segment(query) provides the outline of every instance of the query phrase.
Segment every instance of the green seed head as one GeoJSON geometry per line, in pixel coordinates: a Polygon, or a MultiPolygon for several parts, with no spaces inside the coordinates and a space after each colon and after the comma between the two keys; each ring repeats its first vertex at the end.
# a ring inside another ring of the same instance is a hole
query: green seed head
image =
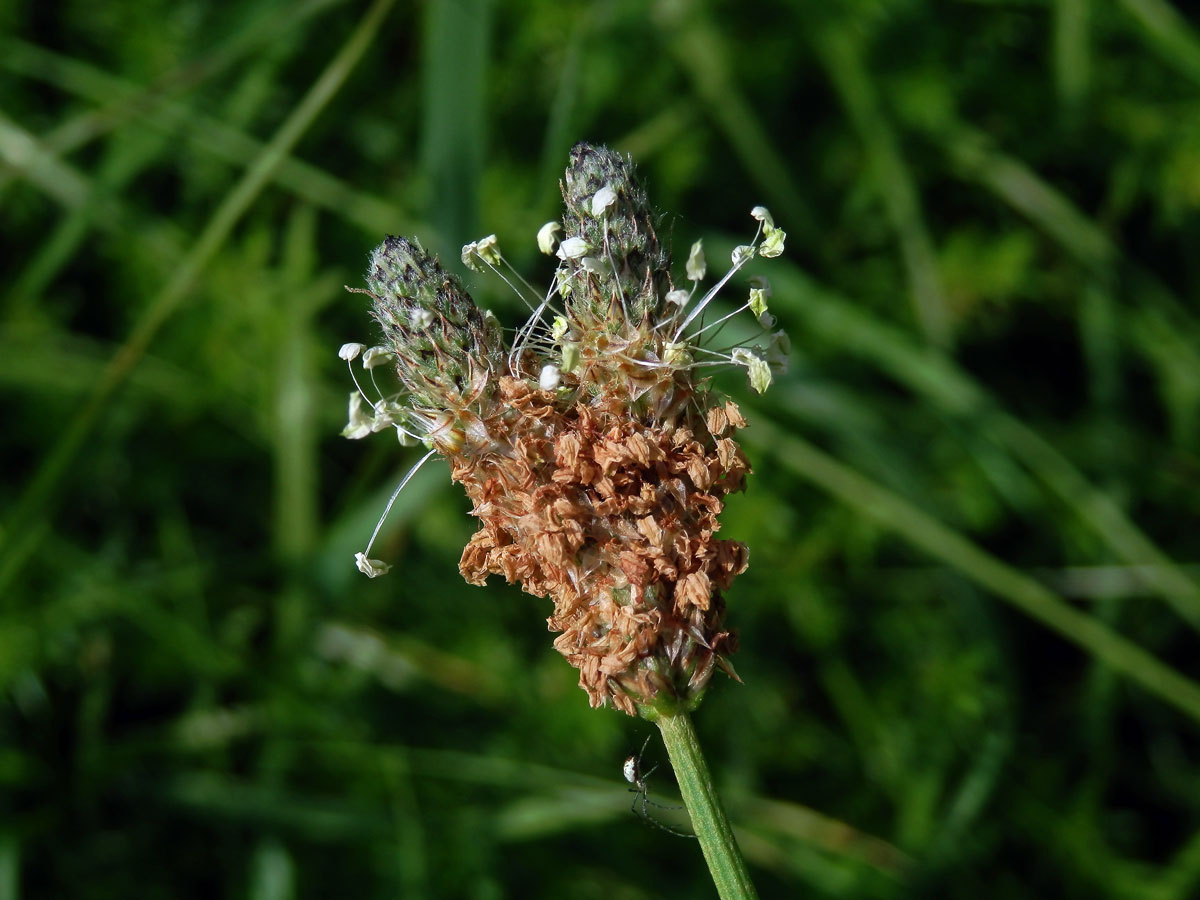
{"type": "Polygon", "coordinates": [[[637,182],[631,160],[608,148],[579,143],[572,150],[563,185],[565,212],[563,222],[564,240],[559,249],[565,271],[566,305],[576,318],[585,321],[608,321],[611,310],[622,308],[633,326],[657,314],[670,287],[669,258],[658,239],[653,215],[642,186],[637,182]]]}
{"type": "Polygon", "coordinates": [[[372,254],[366,280],[374,298],[373,314],[383,329],[387,345],[396,355],[398,376],[415,403],[430,409],[451,409],[472,404],[488,389],[489,375],[499,371],[504,355],[500,332],[494,318],[484,316],[457,278],[446,270],[415,241],[389,236],[372,254]]]}

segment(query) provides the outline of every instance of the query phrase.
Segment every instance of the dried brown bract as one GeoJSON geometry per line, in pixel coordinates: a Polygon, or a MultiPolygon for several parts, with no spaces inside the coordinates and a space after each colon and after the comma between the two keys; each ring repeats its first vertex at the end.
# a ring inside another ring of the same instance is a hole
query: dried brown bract
{"type": "MultiPolygon", "coordinates": [[[[698,241],[685,267],[692,290],[676,289],[654,217],[628,160],[605,148],[577,145],[564,180],[565,219],[542,228],[538,245],[561,260],[553,290],[507,348],[492,318],[479,312],[459,284],[415,243],[390,237],[373,257],[369,283],[388,346],[366,351],[395,361],[402,394],[373,402],[352,394],[349,437],[393,426],[403,438],[420,439],[450,462],[453,479],[465,487],[481,526],[463,552],[459,570],[474,585],[496,574],[555,605],[548,621],[556,649],[575,667],[593,706],[611,705],[632,715],[664,705],[694,706],[718,665],[733,675],[726,657],[735,647],[725,623],[725,592],[748,564],[745,545],[717,537],[725,495],[743,488],[749,466],[734,436],[746,423],[734,403],[709,390],[699,371],[718,362],[742,365],[759,392],[785,364],[787,347],[782,331],[769,335],[768,286],[756,279],[743,306],[723,318],[711,315],[710,303],[736,270],[754,257],[781,253],[784,235],[761,206],[752,211],[760,226],[754,242],[735,250],[731,271],[699,299],[694,298],[707,267],[698,241]],[[765,345],[739,346],[724,355],[704,346],[704,337],[743,309],[751,311],[769,338],[765,345]]],[[[474,266],[504,266],[493,236],[464,247],[463,261],[474,266]]],[[[360,553],[358,566],[370,575],[380,574],[387,566],[360,553]]],[[[346,345],[342,356],[353,360],[362,346],[346,345]]]]}

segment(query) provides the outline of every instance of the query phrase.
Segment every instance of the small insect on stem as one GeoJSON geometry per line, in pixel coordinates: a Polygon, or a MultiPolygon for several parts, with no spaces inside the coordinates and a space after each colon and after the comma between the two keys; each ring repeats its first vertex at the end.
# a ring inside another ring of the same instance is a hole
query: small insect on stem
{"type": "Polygon", "coordinates": [[[653,806],[662,809],[678,809],[682,807],[664,805],[649,799],[647,783],[648,778],[657,768],[657,764],[646,771],[642,771],[642,757],[651,739],[649,734],[640,751],[627,757],[623,765],[624,778],[633,786],[628,789],[636,794],[630,810],[646,822],[662,830],[680,837],[695,838],[696,834],[676,829],[659,820],[649,813],[648,806],[653,806]]]}

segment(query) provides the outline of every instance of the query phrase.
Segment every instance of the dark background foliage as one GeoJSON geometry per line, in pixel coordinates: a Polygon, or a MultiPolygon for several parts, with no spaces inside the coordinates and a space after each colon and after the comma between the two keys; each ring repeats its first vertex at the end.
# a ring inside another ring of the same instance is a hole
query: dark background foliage
{"type": "MultiPolygon", "coordinates": [[[[717,378],[745,406],[754,479],[727,509],[724,533],[750,544],[752,564],[728,597],[743,685],[719,678],[695,718],[763,896],[1180,898],[1200,894],[1198,687],[1200,449],[1200,38],[1193,15],[1162,0],[846,3],[401,1],[378,17],[360,2],[16,2],[0,5],[0,396],[3,400],[0,559],[0,897],[694,897],[711,891],[698,849],[631,816],[619,763],[652,729],[611,711],[592,711],[542,625],[548,604],[504,586],[466,587],[455,564],[473,525],[443,466],[428,466],[403,493],[373,554],[395,564],[391,576],[368,582],[352,567],[393,485],[417,456],[383,435],[357,444],[339,438],[350,381],[335,352],[343,341],[375,339],[356,287],[368,252],[387,233],[417,234],[457,268],[458,246],[490,232],[536,284],[551,274],[532,237],[558,211],[557,182],[573,141],[606,142],[634,155],[679,249],[703,235],[715,260],[752,233],[749,207],[763,202],[789,234],[788,254],[770,267],[774,311],[794,340],[793,370],[760,400],[735,372],[717,378]],[[342,77],[319,111],[303,102],[326,70],[342,77]]],[[[470,276],[476,299],[514,326],[523,308],[499,280],[470,276]]],[[[651,783],[665,802],[673,787],[661,768],[651,783]]]]}

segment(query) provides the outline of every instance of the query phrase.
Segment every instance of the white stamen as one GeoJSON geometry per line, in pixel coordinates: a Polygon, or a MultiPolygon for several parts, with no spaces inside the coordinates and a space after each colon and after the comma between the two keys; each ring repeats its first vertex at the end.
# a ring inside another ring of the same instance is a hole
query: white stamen
{"type": "Polygon", "coordinates": [[[698,239],[692,246],[685,266],[687,279],[692,281],[697,282],[703,279],[706,273],[706,260],[703,250],[702,239],[698,239]]]}
{"type": "Polygon", "coordinates": [[[577,236],[566,239],[561,243],[557,252],[557,257],[564,260],[581,258],[587,254],[591,248],[583,237],[577,236]]]}
{"type": "Polygon", "coordinates": [[[389,362],[394,358],[394,354],[385,348],[379,346],[368,348],[363,355],[362,362],[363,367],[369,370],[389,362]]]}
{"type": "Polygon", "coordinates": [[[677,289],[667,293],[665,297],[666,302],[681,308],[685,306],[691,295],[689,291],[677,289]]]}
{"type": "Polygon", "coordinates": [[[719,281],[708,290],[702,299],[692,310],[679,326],[671,339],[672,343],[677,342],[684,329],[695,319],[719,292],[730,279],[752,256],[752,252],[748,255],[743,255],[739,260],[739,255],[736,249],[733,256],[734,264],[719,281]]]}
{"type": "Polygon", "coordinates": [[[558,243],[558,236],[562,231],[562,224],[556,221],[551,221],[542,226],[537,233],[537,244],[540,251],[546,255],[553,255],[558,243]]]}
{"type": "MultiPolygon", "coordinates": [[[[366,558],[382,526],[401,491],[421,467],[437,450],[430,450],[411,468],[394,491],[389,500],[378,522],[364,551],[356,556],[356,561],[361,557],[365,562],[370,563],[377,562],[366,558]]],[[[374,574],[366,571],[360,563],[359,569],[370,577],[374,577],[379,574],[383,574],[387,570],[379,571],[374,574]]]]}
{"type": "Polygon", "coordinates": [[[774,228],[774,222],[770,213],[766,207],[760,205],[755,207],[750,211],[753,218],[763,223],[768,228],[774,228]]]}
{"type": "Polygon", "coordinates": [[[391,565],[380,560],[368,558],[364,552],[355,553],[356,568],[371,579],[385,574],[390,571],[391,565]]]}
{"type": "Polygon", "coordinates": [[[547,364],[542,368],[539,379],[539,385],[542,390],[547,391],[552,391],[557,388],[561,381],[561,372],[559,368],[551,364],[547,364]]]}
{"type": "Polygon", "coordinates": [[[613,188],[609,185],[605,185],[593,196],[591,206],[591,212],[594,217],[598,218],[602,216],[608,208],[616,202],[616,194],[613,188]]]}

